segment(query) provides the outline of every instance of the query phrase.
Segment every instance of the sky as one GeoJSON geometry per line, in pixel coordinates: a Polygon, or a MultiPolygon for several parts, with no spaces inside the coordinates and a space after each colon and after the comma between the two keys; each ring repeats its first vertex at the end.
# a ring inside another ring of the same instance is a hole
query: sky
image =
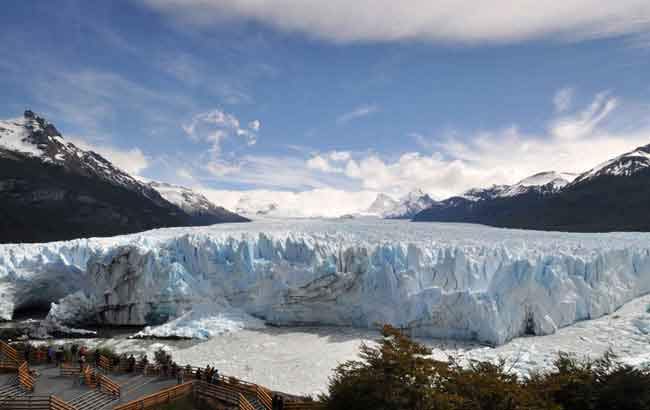
{"type": "Polygon", "coordinates": [[[326,0],[83,0],[6,0],[0,20],[0,118],[15,118],[27,107],[47,117],[72,143],[98,152],[135,176],[193,187],[218,204],[233,208],[243,196],[250,202],[276,202],[304,215],[350,212],[367,207],[380,191],[397,198],[418,187],[439,200],[475,187],[512,183],[541,171],[583,172],[614,156],[650,142],[650,3],[646,0],[564,0],[560,3],[528,0],[493,0],[485,3],[466,0],[326,0]]]}

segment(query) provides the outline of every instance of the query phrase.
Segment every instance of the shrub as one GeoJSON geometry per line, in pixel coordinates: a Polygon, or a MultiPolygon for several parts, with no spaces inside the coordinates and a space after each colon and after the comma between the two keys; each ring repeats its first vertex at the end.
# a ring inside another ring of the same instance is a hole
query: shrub
{"type": "Polygon", "coordinates": [[[360,360],[347,361],[336,368],[329,384],[328,393],[319,397],[329,410],[359,410],[366,409],[389,410],[639,410],[650,410],[650,369],[638,369],[619,363],[612,352],[608,352],[599,360],[580,359],[560,352],[551,371],[532,374],[526,378],[520,378],[508,371],[504,361],[496,363],[474,361],[465,366],[452,359],[447,362],[437,362],[430,358],[431,350],[413,341],[390,326],[383,326],[382,336],[374,346],[363,344],[360,349],[360,360]]]}

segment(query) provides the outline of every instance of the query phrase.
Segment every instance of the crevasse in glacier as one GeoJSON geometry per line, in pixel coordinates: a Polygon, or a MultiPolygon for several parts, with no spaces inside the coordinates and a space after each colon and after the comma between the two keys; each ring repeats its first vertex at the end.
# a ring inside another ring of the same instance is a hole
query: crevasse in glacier
{"type": "MultiPolygon", "coordinates": [[[[195,326],[209,327],[215,323],[231,323],[247,314],[276,325],[317,324],[372,327],[379,323],[390,323],[410,330],[414,335],[477,340],[497,345],[523,334],[551,334],[559,327],[610,313],[628,301],[650,291],[650,234],[572,234],[509,230],[459,224],[423,224],[362,218],[357,220],[328,220],[262,221],[244,225],[216,225],[211,227],[162,229],[132,235],[41,244],[0,245],[0,314],[7,320],[16,308],[37,301],[61,301],[52,307],[49,319],[68,324],[90,323],[158,325],[191,317],[195,326]],[[210,319],[197,317],[209,310],[210,319]]],[[[202,334],[210,335],[209,329],[201,329],[202,334]]]]}

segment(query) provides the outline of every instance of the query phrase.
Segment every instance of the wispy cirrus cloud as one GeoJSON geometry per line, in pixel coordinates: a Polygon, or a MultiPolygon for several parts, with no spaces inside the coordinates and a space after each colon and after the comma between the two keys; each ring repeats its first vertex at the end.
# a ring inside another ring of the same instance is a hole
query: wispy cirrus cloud
{"type": "Polygon", "coordinates": [[[377,105],[369,104],[365,104],[360,106],[359,106],[348,112],[342,114],[336,119],[337,124],[344,124],[357,119],[371,115],[379,111],[379,107],[377,105]]]}

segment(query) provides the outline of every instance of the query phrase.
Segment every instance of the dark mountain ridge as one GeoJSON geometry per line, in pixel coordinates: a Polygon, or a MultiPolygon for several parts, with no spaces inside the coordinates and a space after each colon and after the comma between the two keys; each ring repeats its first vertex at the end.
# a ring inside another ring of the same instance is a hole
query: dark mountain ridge
{"type": "Polygon", "coordinates": [[[207,219],[203,216],[199,220],[163,198],[156,190],[132,177],[95,152],[82,150],[63,139],[57,128],[43,118],[28,110],[21,119],[0,122],[0,243],[15,242],[42,242],[96,236],[108,236],[135,232],[162,227],[201,225],[223,222],[241,222],[247,220],[236,214],[226,211],[207,219]]]}
{"type": "Polygon", "coordinates": [[[415,216],[412,221],[461,222],[477,223],[499,227],[557,231],[584,232],[635,231],[650,231],[650,146],[647,145],[617,157],[577,177],[574,181],[559,189],[547,185],[512,196],[489,198],[483,200],[473,201],[463,197],[454,197],[437,203],[415,216]]]}

